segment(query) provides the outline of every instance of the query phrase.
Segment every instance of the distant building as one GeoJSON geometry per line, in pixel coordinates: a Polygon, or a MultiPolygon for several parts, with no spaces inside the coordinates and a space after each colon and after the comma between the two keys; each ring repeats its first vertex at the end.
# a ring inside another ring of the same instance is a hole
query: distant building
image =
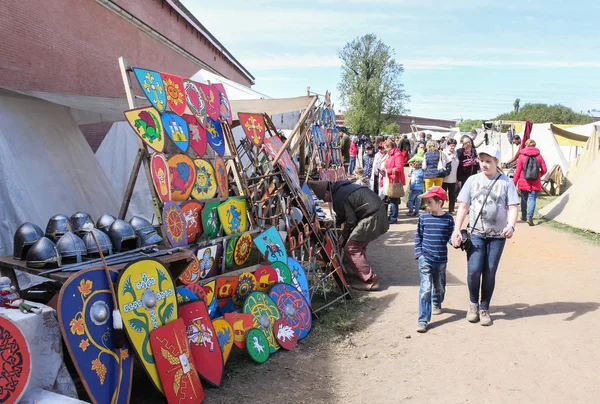
{"type": "MultiPolygon", "coordinates": [[[[420,117],[414,116],[409,116],[399,115],[394,117],[389,121],[398,123],[400,127],[400,133],[410,133],[411,131],[410,124],[420,125],[426,125],[444,127],[450,128],[456,126],[456,121],[452,120],[445,120],[441,119],[420,117]]],[[[337,125],[341,126],[345,126],[345,121],[343,111],[339,110],[336,113],[336,121],[337,125]]]]}

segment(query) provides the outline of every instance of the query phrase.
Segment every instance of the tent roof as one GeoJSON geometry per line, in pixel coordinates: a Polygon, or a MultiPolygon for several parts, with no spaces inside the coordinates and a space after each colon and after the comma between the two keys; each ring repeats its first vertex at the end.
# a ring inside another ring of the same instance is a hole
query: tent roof
{"type": "Polygon", "coordinates": [[[278,114],[287,112],[307,109],[316,97],[317,96],[302,96],[301,97],[274,99],[234,100],[230,101],[233,116],[236,117],[238,112],[260,113],[266,113],[269,115],[278,114]]]}
{"type": "Polygon", "coordinates": [[[567,145],[584,146],[587,141],[590,135],[587,136],[569,131],[568,131],[550,123],[553,134],[557,137],[557,141],[559,141],[559,144],[563,144],[562,139],[568,140],[564,143],[567,145]]]}

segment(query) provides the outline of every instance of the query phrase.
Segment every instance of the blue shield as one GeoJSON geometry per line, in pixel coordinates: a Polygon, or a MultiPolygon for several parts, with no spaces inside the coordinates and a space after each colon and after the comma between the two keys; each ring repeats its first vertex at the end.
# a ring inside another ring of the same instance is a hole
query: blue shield
{"type": "Polygon", "coordinates": [[[214,120],[210,118],[207,118],[206,129],[208,141],[211,146],[219,156],[223,156],[225,151],[224,139],[220,122],[219,120],[214,120]]]}
{"type": "Polygon", "coordinates": [[[288,257],[287,263],[288,267],[292,274],[292,283],[295,288],[300,291],[310,305],[310,294],[307,276],[306,275],[304,269],[301,264],[292,257],[288,257]]]}
{"type": "Polygon", "coordinates": [[[284,243],[277,229],[273,226],[254,239],[254,243],[262,254],[266,257],[269,262],[276,262],[278,261],[287,264],[287,254],[284,243]]]}
{"type": "Polygon", "coordinates": [[[169,112],[163,114],[161,117],[163,129],[174,143],[181,151],[186,152],[189,146],[189,133],[188,124],[185,119],[174,113],[169,112]]]}
{"type": "Polygon", "coordinates": [[[167,103],[167,97],[162,78],[159,72],[140,68],[133,67],[132,69],[140,86],[150,103],[162,114],[165,110],[167,103]]]}

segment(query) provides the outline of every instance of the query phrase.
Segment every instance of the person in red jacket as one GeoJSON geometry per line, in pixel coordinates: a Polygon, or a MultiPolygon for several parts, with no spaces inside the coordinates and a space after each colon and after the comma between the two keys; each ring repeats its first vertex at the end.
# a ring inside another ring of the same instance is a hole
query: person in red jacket
{"type": "Polygon", "coordinates": [[[528,139],[525,144],[526,147],[520,151],[514,176],[513,181],[521,192],[521,217],[522,221],[526,221],[530,226],[534,226],[533,217],[536,205],[536,200],[538,192],[542,190],[541,178],[547,171],[546,163],[540,153],[540,149],[536,148],[536,142],[532,139],[528,139]],[[536,179],[526,179],[527,166],[526,165],[529,157],[534,157],[537,161],[537,165],[540,169],[536,179]]]}
{"type": "MultiPolygon", "coordinates": [[[[404,160],[401,152],[393,141],[389,139],[385,141],[384,146],[388,156],[385,170],[380,170],[381,186],[383,181],[383,177],[388,177],[389,183],[401,183],[404,187],[405,183],[404,166],[404,160]]],[[[389,220],[390,224],[394,224],[397,223],[400,198],[394,198],[390,197],[391,210],[389,220]]]]}

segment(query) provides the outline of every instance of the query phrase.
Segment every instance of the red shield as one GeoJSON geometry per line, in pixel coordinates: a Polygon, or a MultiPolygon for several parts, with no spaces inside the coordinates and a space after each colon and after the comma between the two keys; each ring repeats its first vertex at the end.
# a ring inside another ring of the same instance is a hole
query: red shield
{"type": "Polygon", "coordinates": [[[188,199],[192,191],[196,176],[195,166],[191,158],[184,154],[174,154],[169,158],[168,162],[171,186],[171,199],[175,201],[184,201],[188,199]]]}
{"type": "Polygon", "coordinates": [[[171,188],[169,171],[167,161],[163,154],[157,152],[152,155],[151,162],[151,173],[154,186],[160,200],[164,203],[170,200],[171,196],[171,188]]]}
{"type": "Polygon", "coordinates": [[[167,104],[173,112],[182,117],[186,109],[186,99],[184,83],[181,77],[165,73],[160,73],[163,83],[167,99],[167,104]]]}
{"type": "Polygon", "coordinates": [[[223,197],[229,197],[229,189],[227,169],[224,160],[220,157],[215,157],[215,173],[220,196],[223,197]]]}
{"type": "Polygon", "coordinates": [[[216,289],[216,294],[217,303],[221,308],[225,306],[233,297],[236,291],[239,280],[239,277],[228,276],[230,277],[223,277],[217,278],[216,289]]]}
{"type": "Polygon", "coordinates": [[[238,113],[240,124],[245,133],[248,138],[254,145],[258,147],[263,143],[265,132],[265,125],[263,116],[260,114],[238,113]]]}
{"type": "Polygon", "coordinates": [[[212,119],[217,120],[220,114],[220,102],[218,90],[211,85],[201,84],[199,82],[199,86],[204,96],[206,103],[206,112],[208,116],[212,119]]]}
{"type": "Polygon", "coordinates": [[[195,116],[189,114],[185,114],[181,117],[188,123],[189,132],[189,136],[190,146],[199,157],[203,157],[206,151],[208,143],[207,137],[206,130],[203,126],[201,126],[195,116]]]}
{"type": "Polygon", "coordinates": [[[240,348],[244,349],[246,346],[246,334],[253,326],[253,320],[251,314],[246,314],[240,313],[234,312],[236,313],[226,313],[223,318],[232,326],[233,330],[234,344],[240,348]]]}
{"type": "Polygon", "coordinates": [[[179,275],[178,279],[184,284],[188,286],[194,286],[198,288],[187,287],[198,296],[197,290],[199,289],[203,291],[202,287],[195,283],[200,280],[200,264],[195,254],[192,254],[192,261],[188,265],[184,271],[179,275]]]}
{"type": "Polygon", "coordinates": [[[196,239],[197,235],[202,233],[202,225],[201,216],[202,206],[199,202],[195,201],[188,201],[181,204],[181,209],[185,219],[188,240],[188,244],[192,244],[196,239]]]}
{"type": "Polygon", "coordinates": [[[348,288],[348,285],[342,270],[337,260],[337,256],[334,250],[333,244],[329,235],[330,234],[325,234],[325,250],[332,263],[333,269],[338,275],[343,284],[348,288]]]}
{"type": "Polygon", "coordinates": [[[272,267],[268,265],[264,265],[256,270],[254,274],[255,278],[257,282],[256,290],[267,293],[274,284],[278,282],[278,275],[276,270],[272,267]]]}
{"type": "Polygon", "coordinates": [[[150,335],[150,342],[158,371],[164,390],[165,397],[169,403],[200,403],[204,398],[204,392],[192,357],[185,326],[181,318],[153,330],[150,335]]]}
{"type": "Polygon", "coordinates": [[[29,348],[24,336],[17,326],[5,317],[0,316],[0,403],[17,403],[27,388],[31,374],[31,358],[29,348]]]}
{"type": "Polygon", "coordinates": [[[274,330],[275,337],[278,343],[286,350],[291,350],[297,345],[299,338],[297,333],[287,319],[282,318],[274,322],[274,330]]]}

